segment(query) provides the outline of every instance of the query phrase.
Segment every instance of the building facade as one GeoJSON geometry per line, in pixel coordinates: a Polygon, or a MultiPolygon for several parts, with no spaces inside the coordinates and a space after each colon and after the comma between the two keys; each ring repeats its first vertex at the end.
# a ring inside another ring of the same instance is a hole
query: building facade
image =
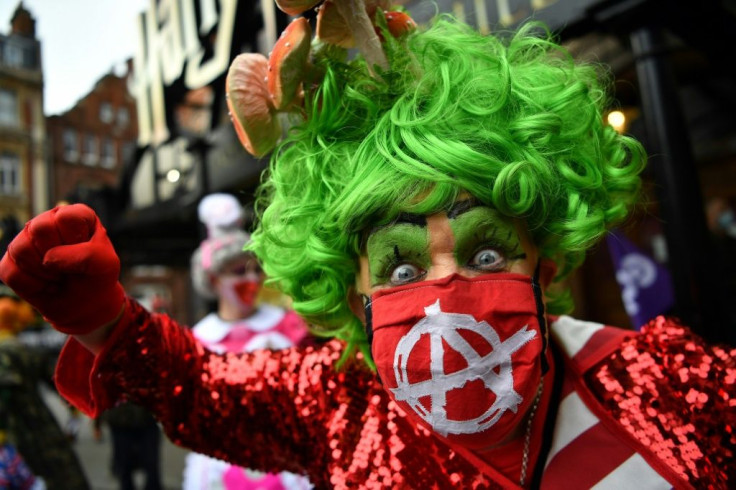
{"type": "Polygon", "coordinates": [[[125,74],[108,73],[98,80],[93,89],[70,109],[62,114],[48,117],[46,122],[48,134],[52,174],[51,203],[88,201],[90,195],[115,188],[125,161],[131,160],[134,156],[138,134],[138,127],[135,100],[128,90],[129,63],[125,74]]]}
{"type": "MultiPolygon", "coordinates": [[[[85,203],[95,210],[108,230],[116,247],[120,247],[121,234],[111,233],[120,217],[125,196],[125,171],[134,165],[139,134],[136,100],[129,90],[132,61],[128,60],[125,73],[118,74],[111,72],[101,77],[90,91],[70,109],[62,114],[47,117],[47,127],[52,178],[50,200],[53,204],[66,203],[85,203]]],[[[189,322],[190,297],[188,269],[165,264],[137,265],[123,257],[121,280],[127,292],[153,311],[167,312],[182,322],[189,322]]]]}
{"type": "Polygon", "coordinates": [[[232,59],[241,52],[266,50],[275,42],[279,18],[283,28],[286,24],[286,17],[277,13],[273,1],[247,0],[184,0],[169,4],[151,0],[151,7],[140,14],[137,20],[141,35],[130,85],[137,102],[138,142],[135,158],[127,163],[119,182],[119,205],[106,228],[121,259],[123,283],[129,293],[151,309],[169,311],[175,319],[192,325],[214,306],[197,297],[190,286],[189,271],[191,254],[206,236],[204,227],[197,219],[197,206],[202,197],[213,192],[231,192],[247,207],[252,201],[254,191],[266,162],[252,158],[242,149],[229,119],[225,102],[225,77],[232,59]]]}
{"type": "Polygon", "coordinates": [[[13,222],[23,223],[33,215],[48,209],[48,186],[49,178],[46,154],[46,136],[43,112],[43,85],[44,81],[41,63],[41,44],[35,34],[35,20],[29,11],[20,2],[11,19],[9,34],[0,34],[0,216],[5,234],[9,232],[13,222]]]}

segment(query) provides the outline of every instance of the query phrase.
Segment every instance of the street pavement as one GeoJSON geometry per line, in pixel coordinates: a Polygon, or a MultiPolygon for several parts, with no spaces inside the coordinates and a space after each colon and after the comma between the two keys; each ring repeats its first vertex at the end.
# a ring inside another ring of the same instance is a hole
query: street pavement
{"type": "MultiPolygon", "coordinates": [[[[94,439],[92,420],[82,415],[79,434],[73,446],[83,467],[92,490],[118,490],[119,486],[110,471],[112,446],[109,431],[103,424],[103,439],[99,442],[94,439]]],[[[188,451],[172,444],[166,437],[162,435],[161,454],[161,467],[162,481],[165,490],[181,490],[184,459],[188,451]]],[[[44,388],[43,395],[47,403],[63,427],[69,417],[66,406],[57,395],[50,390],[44,388]]],[[[138,473],[134,476],[139,489],[143,489],[144,478],[142,474],[138,473]]]]}

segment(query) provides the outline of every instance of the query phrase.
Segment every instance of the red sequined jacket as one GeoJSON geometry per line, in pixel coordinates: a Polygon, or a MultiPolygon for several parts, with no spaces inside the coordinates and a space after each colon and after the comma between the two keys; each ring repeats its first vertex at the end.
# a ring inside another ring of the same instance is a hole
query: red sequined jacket
{"type": "MultiPolygon", "coordinates": [[[[509,488],[515,486],[471,454],[453,450],[427,431],[415,426],[393,402],[359,357],[336,370],[344,345],[337,341],[305,349],[217,355],[202,348],[189,332],[164,315],[151,315],[130,299],[123,318],[102,351],[96,358],[73,339],[68,342],[57,364],[57,384],[62,394],[89,415],[96,416],[125,396],[153,410],[173,442],[247,467],[308,474],[315,488],[509,488]]],[[[552,345],[558,357],[559,373],[563,379],[545,423],[550,424],[556,411],[553,434],[546,445],[539,484],[542,488],[651,488],[733,488],[736,484],[736,434],[736,352],[709,347],[683,327],[658,317],[639,334],[562,317],[552,324],[552,345]]]]}

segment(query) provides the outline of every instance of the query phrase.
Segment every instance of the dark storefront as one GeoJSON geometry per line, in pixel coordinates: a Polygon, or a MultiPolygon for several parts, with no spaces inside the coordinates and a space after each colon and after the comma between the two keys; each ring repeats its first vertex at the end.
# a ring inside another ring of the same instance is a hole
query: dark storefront
{"type": "Polygon", "coordinates": [[[189,285],[189,261],[191,254],[204,237],[204,229],[197,220],[197,204],[205,194],[217,191],[234,193],[247,207],[252,201],[253,193],[265,164],[243,151],[231,126],[225,105],[224,80],[231,60],[240,52],[264,50],[274,42],[278,23],[283,27],[288,19],[272,5],[267,12],[260,9],[268,3],[256,0],[186,1],[160,4],[152,0],[149,9],[138,16],[139,48],[134,59],[134,72],[131,88],[137,99],[139,136],[137,150],[133,159],[127,162],[113,196],[99,196],[93,204],[98,213],[110,216],[106,225],[123,264],[122,280],[128,291],[148,306],[167,311],[180,321],[191,323],[203,314],[207,306],[198,302],[189,285]]]}

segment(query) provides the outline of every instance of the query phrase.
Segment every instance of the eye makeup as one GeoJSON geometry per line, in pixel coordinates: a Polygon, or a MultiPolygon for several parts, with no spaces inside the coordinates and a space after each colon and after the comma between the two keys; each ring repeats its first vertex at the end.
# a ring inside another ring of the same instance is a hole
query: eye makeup
{"type": "Polygon", "coordinates": [[[407,223],[396,223],[378,229],[372,232],[367,241],[366,250],[369,266],[371,287],[378,285],[389,283],[391,278],[392,271],[401,264],[411,264],[425,271],[429,268],[431,261],[429,250],[428,235],[426,226],[407,223]]]}
{"type": "Polygon", "coordinates": [[[459,266],[474,268],[470,262],[477,252],[484,249],[493,249],[500,253],[505,259],[504,270],[512,262],[526,257],[517,232],[512,221],[506,218],[492,208],[478,205],[467,207],[450,219],[450,223],[455,239],[455,257],[459,266]]]}

